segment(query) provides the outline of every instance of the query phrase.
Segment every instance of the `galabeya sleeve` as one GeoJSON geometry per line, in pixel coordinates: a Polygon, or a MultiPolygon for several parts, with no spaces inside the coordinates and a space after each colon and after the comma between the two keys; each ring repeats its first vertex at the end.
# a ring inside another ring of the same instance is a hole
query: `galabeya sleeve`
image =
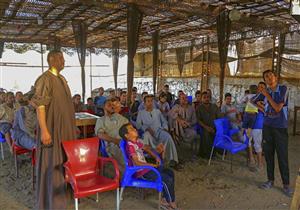
{"type": "Polygon", "coordinates": [[[35,93],[32,99],[33,103],[38,107],[41,106],[45,106],[49,105],[52,99],[52,87],[50,79],[44,74],[40,77],[39,77],[35,83],[34,89],[35,87],[35,93]]]}

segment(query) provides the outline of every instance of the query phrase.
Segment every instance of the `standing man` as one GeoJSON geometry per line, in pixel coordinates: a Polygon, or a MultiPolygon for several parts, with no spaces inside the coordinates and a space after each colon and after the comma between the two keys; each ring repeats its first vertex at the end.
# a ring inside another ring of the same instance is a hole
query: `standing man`
{"type": "Polygon", "coordinates": [[[35,82],[35,94],[32,100],[36,107],[39,126],[39,139],[37,143],[37,164],[36,168],[37,182],[37,198],[36,209],[66,209],[67,204],[66,189],[63,164],[66,160],[66,158],[62,146],[62,141],[75,139],[75,114],[70,91],[66,79],[59,73],[63,70],[65,61],[62,52],[54,50],[48,53],[47,59],[49,66],[49,70],[42,74],[35,82]]]}
{"type": "Polygon", "coordinates": [[[274,161],[275,152],[276,150],[280,172],[283,185],[283,193],[289,197],[293,196],[292,195],[292,191],[289,186],[289,177],[288,154],[288,90],[286,86],[278,84],[277,77],[272,70],[268,70],[263,72],[263,78],[266,83],[268,87],[267,89],[261,89],[261,93],[265,96],[265,114],[263,130],[263,149],[267,166],[267,173],[268,181],[262,184],[261,188],[265,189],[269,189],[273,187],[275,176],[274,178],[275,159],[274,161]]]}

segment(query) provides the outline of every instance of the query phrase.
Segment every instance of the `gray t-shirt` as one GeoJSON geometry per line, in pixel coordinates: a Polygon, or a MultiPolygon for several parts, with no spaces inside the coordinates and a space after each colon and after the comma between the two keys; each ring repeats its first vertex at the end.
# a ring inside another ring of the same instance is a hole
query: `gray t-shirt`
{"type": "Polygon", "coordinates": [[[221,112],[224,113],[227,118],[232,122],[238,121],[237,120],[237,114],[239,114],[239,112],[237,108],[238,107],[233,106],[235,105],[230,105],[224,104],[221,107],[221,112]]]}

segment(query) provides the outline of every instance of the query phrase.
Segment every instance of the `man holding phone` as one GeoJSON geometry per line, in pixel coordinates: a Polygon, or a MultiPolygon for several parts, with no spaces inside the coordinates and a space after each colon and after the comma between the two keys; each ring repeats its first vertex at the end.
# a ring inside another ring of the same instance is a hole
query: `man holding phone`
{"type": "Polygon", "coordinates": [[[265,95],[265,115],[263,129],[263,149],[267,166],[267,173],[268,181],[262,184],[261,187],[263,189],[269,189],[273,187],[275,177],[274,176],[275,161],[274,158],[276,150],[278,160],[281,177],[283,185],[283,193],[288,196],[291,197],[293,193],[289,186],[289,177],[288,154],[288,90],[286,86],[278,84],[277,77],[273,71],[268,70],[263,72],[263,78],[266,83],[268,87],[267,89],[261,89],[261,94],[265,95]]]}

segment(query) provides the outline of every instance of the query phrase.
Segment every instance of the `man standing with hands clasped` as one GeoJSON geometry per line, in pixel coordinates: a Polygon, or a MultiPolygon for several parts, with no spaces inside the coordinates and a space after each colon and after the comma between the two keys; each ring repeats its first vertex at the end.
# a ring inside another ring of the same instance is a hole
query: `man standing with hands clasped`
{"type": "Polygon", "coordinates": [[[64,58],[62,52],[58,51],[51,51],[48,55],[47,60],[50,68],[38,78],[35,83],[35,94],[32,100],[37,111],[37,115],[39,126],[39,139],[37,142],[37,163],[36,167],[37,183],[37,199],[35,209],[66,209],[67,205],[66,188],[64,177],[63,163],[67,160],[66,159],[62,146],[62,141],[75,139],[75,118],[74,109],[69,88],[65,79],[60,73],[64,67],[64,58]]]}
{"type": "Polygon", "coordinates": [[[277,77],[273,71],[269,70],[263,72],[263,78],[266,83],[268,87],[267,89],[262,89],[261,92],[265,97],[265,114],[263,130],[263,149],[267,166],[267,173],[268,181],[259,186],[263,189],[269,189],[273,187],[275,176],[274,178],[274,174],[275,160],[274,161],[275,151],[276,151],[278,159],[279,167],[283,185],[283,193],[288,196],[291,197],[293,193],[289,185],[289,177],[288,154],[288,90],[286,86],[278,84],[277,77]]]}

